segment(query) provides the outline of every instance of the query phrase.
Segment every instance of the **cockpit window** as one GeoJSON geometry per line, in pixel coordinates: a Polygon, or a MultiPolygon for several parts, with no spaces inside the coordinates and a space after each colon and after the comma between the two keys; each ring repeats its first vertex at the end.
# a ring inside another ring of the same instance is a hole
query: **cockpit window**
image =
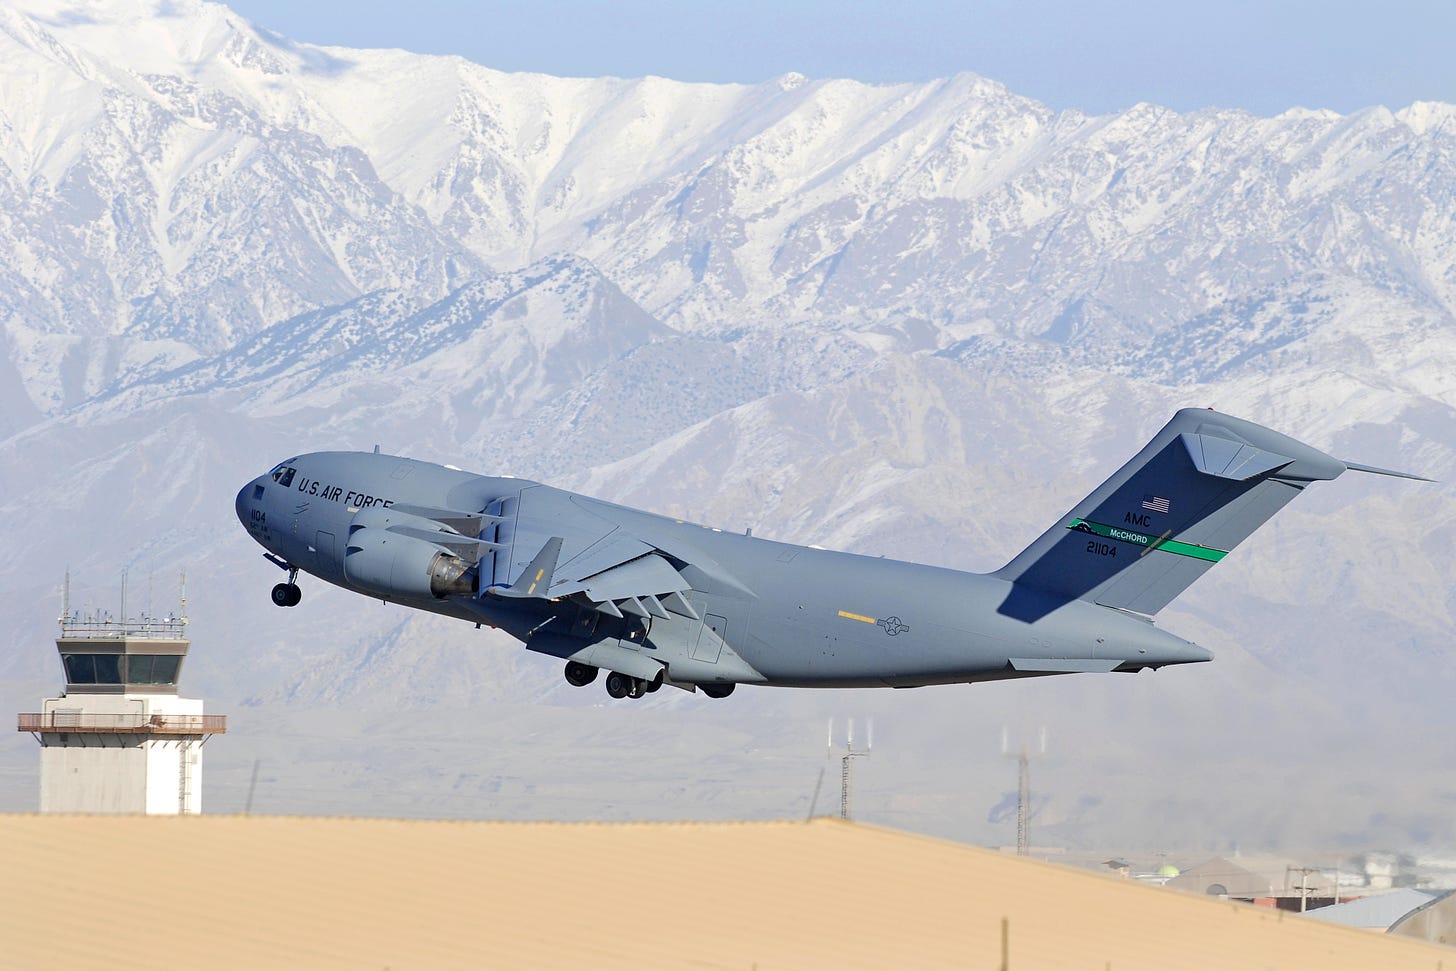
{"type": "Polygon", "coordinates": [[[271,473],[271,478],[282,487],[287,487],[291,484],[296,470],[286,462],[277,466],[271,473]]]}

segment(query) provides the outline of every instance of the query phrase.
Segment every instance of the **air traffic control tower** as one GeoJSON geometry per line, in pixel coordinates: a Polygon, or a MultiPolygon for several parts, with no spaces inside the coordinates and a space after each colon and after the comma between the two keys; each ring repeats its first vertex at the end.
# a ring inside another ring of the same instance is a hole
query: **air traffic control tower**
{"type": "Polygon", "coordinates": [[[176,616],[128,618],[115,619],[106,611],[70,612],[68,581],[57,646],[67,683],[62,697],[45,699],[42,712],[19,714],[18,730],[32,733],[41,744],[40,807],[41,813],[109,813],[200,814],[202,746],[211,735],[227,731],[225,716],[203,714],[203,700],[178,698],[178,678],[190,646],[186,636],[185,593],[176,616]]]}

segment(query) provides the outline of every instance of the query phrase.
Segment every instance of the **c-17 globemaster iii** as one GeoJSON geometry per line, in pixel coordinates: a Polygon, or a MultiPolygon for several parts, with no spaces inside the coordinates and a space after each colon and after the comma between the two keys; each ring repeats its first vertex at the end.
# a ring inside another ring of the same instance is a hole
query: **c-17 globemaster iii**
{"type": "Polygon", "coordinates": [[[289,580],[272,588],[276,605],[298,604],[300,571],[369,596],[505,630],[531,650],[563,659],[568,682],[586,686],[605,670],[609,695],[636,698],[665,684],[724,698],[740,683],[800,687],[909,687],[1086,672],[1128,672],[1211,659],[1211,652],[1154,626],[1152,617],[1314,480],[1332,480],[1348,469],[1419,478],[1342,461],[1265,427],[1209,410],[1181,410],[1139,453],[1000,570],[979,574],[788,544],[696,525],[516,478],[486,476],[376,452],[319,452],[289,458],[238,492],[236,515],[289,580]]]}

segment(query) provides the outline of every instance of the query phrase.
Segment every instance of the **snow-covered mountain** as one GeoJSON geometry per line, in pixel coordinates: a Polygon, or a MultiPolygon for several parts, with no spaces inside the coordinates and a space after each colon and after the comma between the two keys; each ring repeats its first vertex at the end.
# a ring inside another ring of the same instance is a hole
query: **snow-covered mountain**
{"type": "MultiPolygon", "coordinates": [[[[83,599],[111,602],[123,567],[168,591],[185,568],[197,647],[183,687],[234,713],[234,732],[208,750],[212,807],[241,809],[254,759],[261,767],[259,808],[294,811],[629,817],[806,813],[822,763],[823,717],[876,714],[882,751],[859,775],[863,817],[986,841],[1010,838],[990,814],[1014,781],[998,756],[1001,724],[1053,727],[1042,825],[1068,843],[1456,843],[1445,749],[1416,739],[1451,730],[1456,507],[1449,487],[1348,477],[1310,491],[1158,619],[1218,653],[1216,664],[1161,674],[901,692],[741,692],[722,706],[664,692],[630,709],[564,686],[554,665],[482,633],[316,587],[288,613],[266,603],[271,570],[231,518],[235,488],[283,457],[313,448],[381,447],[495,473],[519,474],[755,534],[972,569],[997,567],[1138,447],[1178,406],[1206,404],[1269,424],[1349,460],[1456,477],[1456,105],[1420,103],[1396,111],[1179,114],[1147,104],[1108,117],[1054,111],[971,74],[915,86],[784,77],[756,86],[508,75],[456,58],[299,45],[198,0],[21,0],[0,10],[0,505],[7,544],[0,604],[15,646],[0,657],[0,703],[30,711],[56,680],[48,620],[68,565],[83,599]]],[[[0,748],[0,809],[34,806],[34,753],[22,736],[0,748]]]]}

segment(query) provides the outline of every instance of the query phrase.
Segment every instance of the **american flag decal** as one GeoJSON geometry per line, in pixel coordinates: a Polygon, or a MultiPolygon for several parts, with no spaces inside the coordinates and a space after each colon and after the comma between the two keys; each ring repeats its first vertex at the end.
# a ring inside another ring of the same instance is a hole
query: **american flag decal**
{"type": "Polygon", "coordinates": [[[1170,512],[1170,499],[1149,494],[1145,494],[1141,503],[1142,508],[1152,511],[1166,514],[1170,512]]]}

